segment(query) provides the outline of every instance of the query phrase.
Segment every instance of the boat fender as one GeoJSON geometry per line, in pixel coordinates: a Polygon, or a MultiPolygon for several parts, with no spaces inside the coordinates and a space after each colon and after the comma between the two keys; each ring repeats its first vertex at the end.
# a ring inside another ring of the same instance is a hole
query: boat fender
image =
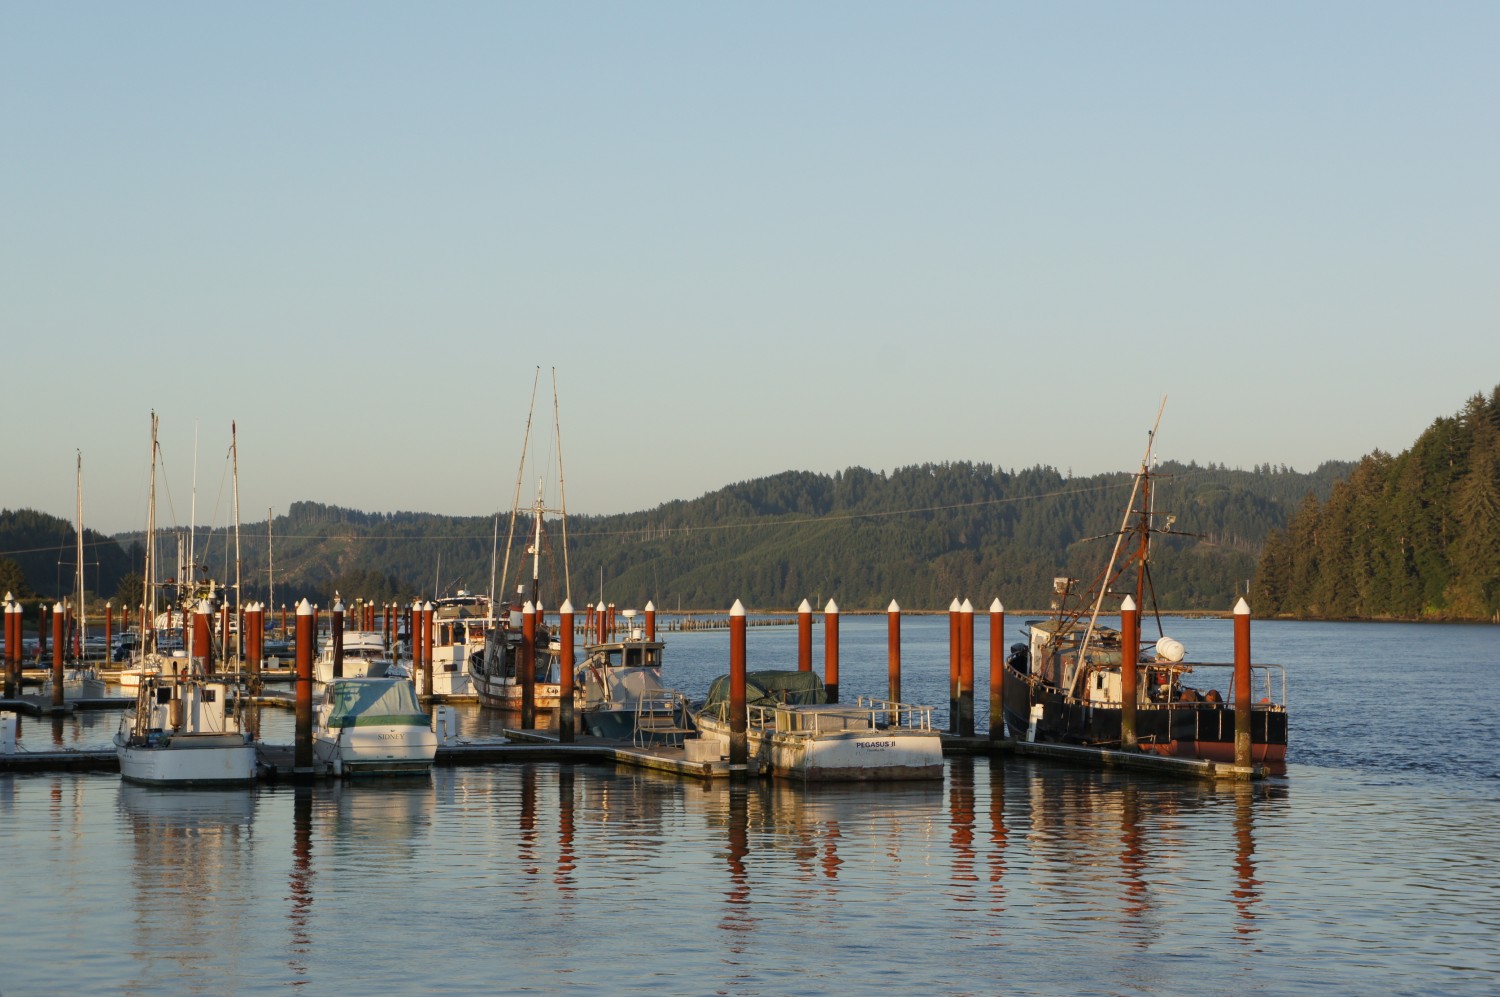
{"type": "Polygon", "coordinates": [[[1156,652],[1158,660],[1168,662],[1181,662],[1185,656],[1185,648],[1183,644],[1174,638],[1163,636],[1156,642],[1156,652]]]}

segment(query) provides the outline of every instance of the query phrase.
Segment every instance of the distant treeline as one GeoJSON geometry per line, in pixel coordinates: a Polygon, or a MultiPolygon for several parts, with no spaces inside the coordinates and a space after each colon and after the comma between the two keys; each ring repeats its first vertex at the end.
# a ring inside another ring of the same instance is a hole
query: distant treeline
{"type": "MultiPolygon", "coordinates": [[[[68,520],[28,509],[12,510],[0,510],[0,594],[8,590],[16,599],[33,601],[43,599],[50,601],[71,597],[77,589],[78,544],[76,526],[68,520]]],[[[83,570],[85,592],[110,597],[144,554],[142,549],[128,549],[117,540],[84,527],[83,570]]]]}
{"type": "Polygon", "coordinates": [[[1308,496],[1284,529],[1272,532],[1261,559],[1258,610],[1316,617],[1500,620],[1500,390],[1498,386],[1488,398],[1476,394],[1455,417],[1439,417],[1408,450],[1395,457],[1379,451],[1366,456],[1327,496],[1308,496]]]}
{"type": "MultiPolygon", "coordinates": [[[[792,610],[806,597],[819,609],[832,597],[844,611],[881,610],[893,599],[909,610],[944,609],[954,597],[971,597],[982,611],[995,596],[1012,607],[1045,607],[1056,574],[1092,579],[1107,556],[1133,483],[1128,473],[1071,478],[1048,466],[1008,472],[987,464],[961,462],[910,466],[886,474],[855,467],[832,475],[796,471],[734,484],[693,500],[672,501],[648,512],[568,518],[569,591],[563,591],[558,522],[547,520],[540,597],[552,609],[568,594],[577,608],[601,600],[638,608],[651,599],[661,609],[725,609],[737,599],[753,610],[792,610]]],[[[336,590],[347,600],[402,601],[465,589],[488,592],[491,575],[496,530],[503,545],[510,516],[461,518],[409,512],[377,514],[300,501],[269,524],[243,524],[240,543],[244,597],[284,602],[305,596],[328,606],[336,590]],[[268,549],[274,561],[274,596],[268,590],[268,549]]],[[[1252,577],[1265,540],[1309,493],[1325,499],[1352,464],[1329,462],[1310,474],[1267,465],[1248,470],[1190,464],[1162,464],[1154,508],[1175,516],[1174,533],[1157,544],[1153,574],[1161,605],[1178,609],[1227,610],[1252,577]]],[[[201,572],[222,580],[233,576],[233,535],[224,529],[200,530],[194,545],[201,572]]],[[[525,550],[532,518],[523,512],[516,526],[506,592],[532,572],[525,550]]],[[[175,540],[163,552],[175,558],[175,540]]]]}

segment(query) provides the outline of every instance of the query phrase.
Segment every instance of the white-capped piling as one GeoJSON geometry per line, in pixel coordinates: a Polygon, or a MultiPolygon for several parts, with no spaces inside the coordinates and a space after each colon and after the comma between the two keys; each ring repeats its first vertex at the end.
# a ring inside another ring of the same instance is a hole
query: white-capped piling
{"type": "Polygon", "coordinates": [[[1251,609],[1242,596],[1234,607],[1234,661],[1235,765],[1248,768],[1252,763],[1252,739],[1251,720],[1252,704],[1251,681],[1251,609]]]}
{"type": "Polygon", "coordinates": [[[1121,696],[1122,700],[1121,717],[1121,747],[1126,750],[1136,750],[1138,746],[1137,724],[1138,686],[1138,661],[1140,654],[1140,623],[1138,606],[1132,596],[1127,594],[1122,601],[1120,609],[1121,619],[1121,696]]]}
{"type": "Polygon", "coordinates": [[[1004,727],[1004,634],[1005,609],[997,596],[992,602],[989,609],[989,713],[988,736],[992,743],[1003,739],[1004,727]]]}
{"type": "Polygon", "coordinates": [[[948,610],[949,648],[949,688],[950,692],[948,729],[950,733],[958,733],[960,652],[960,623],[959,619],[960,601],[956,596],[950,603],[948,610]]]}
{"type": "Polygon", "coordinates": [[[311,775],[313,766],[312,731],[312,692],[315,633],[314,610],[305,598],[297,605],[295,641],[295,708],[294,773],[306,777],[311,775]]]}
{"type": "Polygon", "coordinates": [[[887,607],[888,652],[888,699],[894,702],[901,702],[901,610],[894,598],[887,607]]]}
{"type": "Polygon", "coordinates": [[[332,674],[334,678],[343,678],[344,629],[345,607],[340,597],[335,592],[335,602],[332,608],[332,674]]]}
{"type": "Polygon", "coordinates": [[[798,670],[808,672],[812,671],[812,609],[808,599],[803,599],[797,610],[798,640],[798,670]]]}
{"type": "Polygon", "coordinates": [[[831,597],[824,608],[825,640],[825,677],[824,682],[827,693],[827,702],[835,704],[839,702],[839,608],[831,597]]]}
{"type": "Polygon", "coordinates": [[[570,600],[565,599],[559,609],[559,637],[560,649],[559,674],[558,737],[560,743],[572,743],[574,739],[574,677],[573,672],[574,660],[574,610],[570,600]]]}
{"type": "Polygon", "coordinates": [[[53,707],[61,707],[64,702],[64,654],[65,642],[64,633],[65,619],[64,608],[61,603],[55,603],[53,614],[53,627],[52,695],[51,699],[53,707]]]}
{"type": "Polygon", "coordinates": [[[526,730],[535,729],[535,713],[536,637],[537,625],[536,608],[531,600],[526,600],[522,610],[522,636],[519,659],[516,663],[516,676],[521,686],[521,729],[526,730]]]}
{"type": "Polygon", "coordinates": [[[965,597],[960,606],[959,618],[960,626],[960,658],[958,707],[959,711],[958,733],[964,736],[974,736],[974,612],[972,602],[965,597]]]}
{"type": "Polygon", "coordinates": [[[645,606],[644,610],[645,622],[645,639],[653,642],[656,638],[656,623],[655,618],[656,610],[653,601],[648,601],[645,606]]]}
{"type": "Polygon", "coordinates": [[[730,611],[730,711],[729,768],[731,779],[746,779],[748,772],[747,701],[746,684],[747,667],[746,658],[746,638],[747,624],[745,608],[737,598],[730,611]]]}

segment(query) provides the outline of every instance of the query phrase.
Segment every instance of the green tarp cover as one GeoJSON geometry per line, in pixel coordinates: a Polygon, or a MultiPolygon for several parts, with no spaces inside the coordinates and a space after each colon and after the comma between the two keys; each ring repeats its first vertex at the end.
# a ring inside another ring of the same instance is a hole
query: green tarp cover
{"type": "Polygon", "coordinates": [[[411,683],[405,679],[334,681],[329,693],[333,705],[328,724],[329,728],[341,728],[377,725],[428,725],[430,718],[421,710],[411,683]]]}
{"type": "MultiPolygon", "coordinates": [[[[746,676],[746,701],[748,706],[771,706],[779,704],[814,705],[827,703],[827,695],[821,678],[813,672],[772,670],[748,672],[746,676]]],[[[702,711],[717,716],[726,717],[730,698],[730,677],[723,675],[713,681],[702,711]]]]}

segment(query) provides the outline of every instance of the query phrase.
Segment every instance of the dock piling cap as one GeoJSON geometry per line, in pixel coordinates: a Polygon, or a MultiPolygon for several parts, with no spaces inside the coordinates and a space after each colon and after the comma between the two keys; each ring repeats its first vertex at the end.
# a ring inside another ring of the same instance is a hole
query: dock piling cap
{"type": "Polygon", "coordinates": [[[1137,606],[1132,596],[1127,594],[1122,601],[1120,608],[1122,612],[1131,612],[1136,610],[1137,606]]]}
{"type": "Polygon", "coordinates": [[[887,608],[887,613],[900,613],[900,608],[896,600],[893,599],[889,604],[887,608]]]}
{"type": "Polygon", "coordinates": [[[798,614],[811,614],[812,610],[811,606],[808,600],[804,598],[798,608],[798,614]]]}
{"type": "Polygon", "coordinates": [[[571,615],[574,611],[570,598],[565,600],[559,608],[559,613],[564,614],[571,615]]]}
{"type": "Polygon", "coordinates": [[[960,605],[959,611],[964,614],[968,614],[972,615],[973,611],[973,606],[971,602],[968,598],[965,598],[960,605]]]}
{"type": "Polygon", "coordinates": [[[312,607],[305,597],[301,602],[297,604],[296,611],[296,615],[301,616],[311,616],[313,613],[312,607]]]}
{"type": "Polygon", "coordinates": [[[1003,605],[999,599],[995,597],[990,606],[990,613],[1003,613],[1005,610],[1003,605]]]}
{"type": "Polygon", "coordinates": [[[960,611],[960,602],[957,597],[954,597],[950,604],[949,609],[949,613],[956,613],[960,611]]]}
{"type": "Polygon", "coordinates": [[[742,617],[746,615],[745,608],[740,600],[736,599],[730,610],[730,617],[742,617]]]}
{"type": "Polygon", "coordinates": [[[1238,600],[1233,610],[1234,615],[1251,615],[1251,608],[1242,596],[1238,600]]]}
{"type": "Polygon", "coordinates": [[[824,609],[825,614],[835,615],[839,613],[839,609],[834,600],[831,597],[824,609]]]}

